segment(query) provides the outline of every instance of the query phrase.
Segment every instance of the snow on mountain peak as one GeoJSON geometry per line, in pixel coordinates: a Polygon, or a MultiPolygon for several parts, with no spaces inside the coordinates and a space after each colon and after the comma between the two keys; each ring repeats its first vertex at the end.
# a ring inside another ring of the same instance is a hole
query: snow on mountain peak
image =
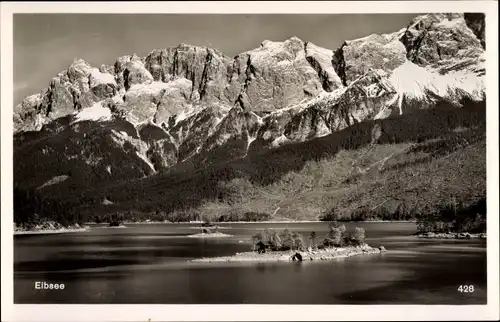
{"type": "Polygon", "coordinates": [[[111,84],[117,86],[114,76],[108,73],[104,73],[100,71],[96,68],[92,68],[92,70],[90,74],[90,86],[93,87],[103,84],[111,84]]]}
{"type": "Polygon", "coordinates": [[[91,106],[92,107],[85,108],[80,111],[76,112],[74,115],[75,118],[74,123],[82,121],[86,121],[90,120],[95,121],[106,121],[112,119],[112,114],[110,109],[106,107],[103,107],[101,102],[98,102],[91,106]]]}
{"type": "Polygon", "coordinates": [[[456,28],[461,24],[465,24],[465,22],[463,18],[455,18],[453,19],[444,19],[440,21],[437,25],[437,26],[451,29],[456,28]]]}
{"type": "Polygon", "coordinates": [[[476,99],[481,99],[481,94],[484,90],[484,84],[481,77],[466,71],[462,71],[450,72],[443,75],[423,67],[416,65],[408,60],[394,70],[389,79],[398,92],[408,97],[418,99],[424,99],[427,95],[426,91],[429,91],[442,97],[446,97],[453,90],[459,89],[476,99]]]}

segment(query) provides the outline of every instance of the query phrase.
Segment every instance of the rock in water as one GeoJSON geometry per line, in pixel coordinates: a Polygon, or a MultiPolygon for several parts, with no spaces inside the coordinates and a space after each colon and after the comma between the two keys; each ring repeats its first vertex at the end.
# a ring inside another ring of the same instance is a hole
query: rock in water
{"type": "Polygon", "coordinates": [[[297,252],[298,253],[296,253],[292,256],[292,260],[295,261],[296,261],[296,260],[301,262],[303,259],[301,254],[297,252]]]}

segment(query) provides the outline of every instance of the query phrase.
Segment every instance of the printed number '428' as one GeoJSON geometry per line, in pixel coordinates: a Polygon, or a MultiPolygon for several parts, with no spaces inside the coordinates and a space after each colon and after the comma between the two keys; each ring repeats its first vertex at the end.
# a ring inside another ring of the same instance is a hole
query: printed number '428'
{"type": "Polygon", "coordinates": [[[474,286],[472,285],[461,285],[458,287],[458,291],[464,293],[470,293],[474,292],[474,286]]]}

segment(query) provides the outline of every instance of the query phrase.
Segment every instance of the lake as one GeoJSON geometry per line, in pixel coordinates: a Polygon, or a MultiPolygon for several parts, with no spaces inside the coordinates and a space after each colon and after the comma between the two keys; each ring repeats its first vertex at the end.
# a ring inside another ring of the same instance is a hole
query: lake
{"type": "Polygon", "coordinates": [[[20,235],[14,237],[14,303],[61,304],[123,304],[127,303],[144,304],[486,304],[486,240],[441,240],[419,239],[410,235],[416,231],[416,224],[405,222],[377,222],[345,223],[348,229],[359,227],[366,229],[366,242],[373,247],[385,246],[387,253],[354,257],[329,261],[277,263],[189,263],[187,260],[204,257],[225,256],[250,250],[251,235],[263,228],[288,229],[304,233],[305,242],[311,230],[317,231],[317,242],[324,237],[328,228],[327,223],[239,223],[221,224],[221,231],[234,236],[226,238],[202,239],[188,238],[187,235],[199,232],[195,224],[136,224],[121,228],[107,228],[93,225],[89,231],[76,233],[37,235],[20,235]],[[35,290],[36,281],[65,284],[65,290],[35,290]],[[459,285],[473,285],[474,292],[462,293],[458,291],[459,285]]]}

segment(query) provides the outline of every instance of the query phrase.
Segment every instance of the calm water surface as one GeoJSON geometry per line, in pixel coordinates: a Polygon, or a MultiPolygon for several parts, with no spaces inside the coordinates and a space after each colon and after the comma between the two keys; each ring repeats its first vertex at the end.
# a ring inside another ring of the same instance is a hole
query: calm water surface
{"type": "Polygon", "coordinates": [[[228,238],[210,239],[189,238],[185,236],[200,231],[193,228],[194,224],[167,224],[129,225],[125,228],[106,228],[94,226],[87,232],[63,234],[14,236],[14,303],[51,303],[84,304],[98,303],[177,304],[486,304],[486,242],[482,240],[424,240],[409,236],[415,229],[415,223],[347,223],[348,229],[357,226],[365,228],[367,237],[366,242],[372,246],[386,246],[388,253],[327,261],[280,263],[187,263],[189,259],[228,255],[249,250],[250,235],[263,228],[289,229],[303,232],[305,237],[313,230],[317,232],[318,240],[326,234],[327,223],[252,224],[233,223],[223,225],[222,232],[234,235],[228,238]],[[38,281],[66,284],[64,290],[36,290],[33,284],[38,281]],[[474,285],[474,293],[461,293],[456,290],[461,285],[474,285]]]}

